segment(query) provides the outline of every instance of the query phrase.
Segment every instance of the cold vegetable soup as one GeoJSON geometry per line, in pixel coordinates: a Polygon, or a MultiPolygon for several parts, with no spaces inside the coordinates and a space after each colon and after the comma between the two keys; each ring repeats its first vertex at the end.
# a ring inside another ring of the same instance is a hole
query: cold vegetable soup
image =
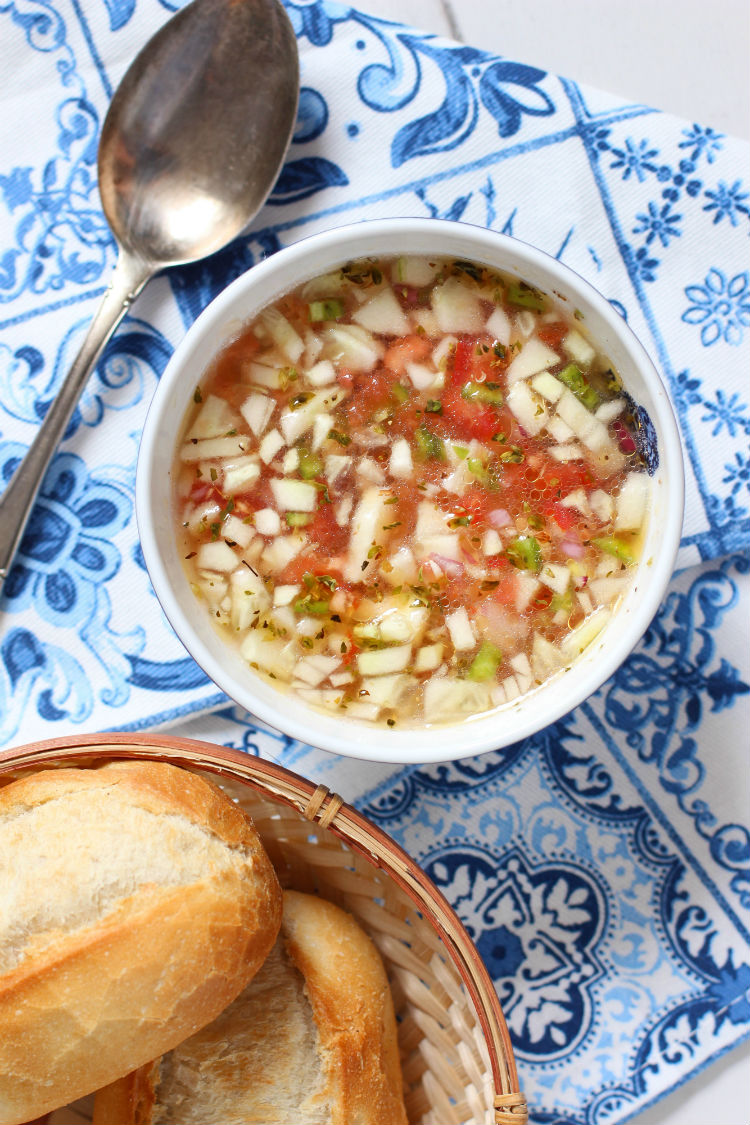
{"type": "Polygon", "coordinates": [[[224,348],[201,380],[176,453],[174,481],[180,551],[196,598],[249,667],[317,708],[389,727],[412,727],[466,720],[506,706],[564,671],[607,625],[631,579],[641,551],[650,498],[648,419],[623,390],[617,374],[588,338],[580,318],[561,311],[560,302],[515,278],[469,261],[407,257],[356,261],[299,287],[263,310],[224,348]]]}

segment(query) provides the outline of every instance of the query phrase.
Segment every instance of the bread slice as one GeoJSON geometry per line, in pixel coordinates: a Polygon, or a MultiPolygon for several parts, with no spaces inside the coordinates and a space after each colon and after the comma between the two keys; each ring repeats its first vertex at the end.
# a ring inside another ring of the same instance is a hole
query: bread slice
{"type": "Polygon", "coordinates": [[[93,1125],[406,1125],[394,1012],[387,978],[377,950],[349,913],[315,896],[286,891],[281,935],[265,964],[239,998],[210,1025],[148,1067],[143,1068],[96,1094],[93,1125]]]}
{"type": "Polygon", "coordinates": [[[217,786],[192,773],[162,762],[122,761],[97,768],[46,770],[0,788],[0,1124],[16,1125],[80,1097],[163,1053],[215,1018],[245,987],[274,945],[281,918],[281,888],[251,821],[217,786]]]}

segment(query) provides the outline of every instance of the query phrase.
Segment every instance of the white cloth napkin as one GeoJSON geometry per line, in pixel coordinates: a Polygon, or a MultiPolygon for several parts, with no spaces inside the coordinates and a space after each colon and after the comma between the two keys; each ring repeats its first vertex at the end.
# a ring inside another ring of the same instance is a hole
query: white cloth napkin
{"type": "MultiPolygon", "coordinates": [[[[353,800],[419,859],[465,919],[498,985],[534,1121],[617,1122],[629,1116],[750,1033],[750,838],[745,790],[748,717],[749,357],[750,311],[748,146],[704,125],[681,121],[535,69],[370,16],[329,0],[286,2],[301,51],[302,91],[296,136],[280,179],[249,236],[207,262],[165,275],[150,284],[106,350],[50,470],[0,605],[0,748],[70,733],[167,727],[276,759],[353,800]],[[282,245],[333,225],[390,215],[431,215],[488,226],[533,243],[584,275],[621,310],[662,372],[677,411],[686,454],[687,505],[677,574],[655,622],[631,658],[593,698],[543,733],[505,750],[448,766],[400,768],[341,760],[267,730],[232,707],[187,656],[158,608],[141,559],[132,505],[139,432],[157,380],[185,327],[233,277],[282,245]]],[[[0,482],[9,478],[78,345],[115,261],[96,190],[96,143],[111,92],[138,48],[169,16],[168,6],[145,0],[111,0],[81,5],[0,5],[0,33],[8,75],[0,100],[0,482]]]]}

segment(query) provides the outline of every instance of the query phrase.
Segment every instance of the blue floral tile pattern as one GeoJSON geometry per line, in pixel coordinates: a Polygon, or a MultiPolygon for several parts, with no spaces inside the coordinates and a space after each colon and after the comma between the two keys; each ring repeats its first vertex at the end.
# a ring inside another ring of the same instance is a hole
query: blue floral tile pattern
{"type": "MultiPolygon", "coordinates": [[[[0,748],[77,731],[171,727],[280,761],[352,799],[420,859],[470,928],[497,984],[535,1122],[597,1125],[624,1120],[750,1033],[750,826],[743,790],[726,782],[743,772],[750,703],[747,627],[750,592],[750,307],[748,146],[704,124],[680,121],[523,64],[369,15],[334,0],[284,0],[300,46],[302,85],[297,125],[286,163],[250,233],[205,262],[164,275],[150,285],[107,348],[79,403],[51,467],[0,602],[0,748]],[[675,405],[686,455],[687,505],[677,572],[660,611],[630,659],[593,698],[535,738],[475,760],[417,769],[346,762],[271,731],[231,706],[181,648],[155,600],[141,557],[132,503],[139,435],[151,395],[182,331],[229,281],[284,245],[331,226],[389,215],[436,216],[490,227],[538,245],[592,281],[631,325],[663,374],[675,405]]],[[[3,91],[0,118],[0,489],[9,480],[71,361],[115,262],[115,247],[100,208],[96,182],[96,145],[110,95],[137,49],[181,4],[176,0],[0,0],[3,58],[18,80],[3,91]]]]}

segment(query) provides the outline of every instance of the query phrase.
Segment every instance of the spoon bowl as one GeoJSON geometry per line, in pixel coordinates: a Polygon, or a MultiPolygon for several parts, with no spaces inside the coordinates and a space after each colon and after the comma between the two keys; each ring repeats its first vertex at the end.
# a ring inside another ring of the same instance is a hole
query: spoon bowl
{"type": "Polygon", "coordinates": [[[164,266],[193,261],[213,253],[237,236],[262,206],[281,167],[294,124],[298,94],[297,40],[282,6],[269,0],[196,0],[167,23],[137,56],[117,89],[104,122],[98,153],[99,188],[104,212],[121,249],[137,257],[164,266]]]}
{"type": "Polygon", "coordinates": [[[279,0],[195,0],[164,25],[134,59],[113,97],[103,125],[98,154],[99,188],[103,209],[117,244],[118,256],[113,275],[81,347],[28,450],[0,498],[0,586],[5,580],[18,549],[23,556],[23,537],[42,479],[66,428],[85,383],[110,336],[144,285],[160,270],[205,258],[238,237],[261,209],[281,169],[295,123],[299,91],[299,62],[295,34],[279,0]]]}

